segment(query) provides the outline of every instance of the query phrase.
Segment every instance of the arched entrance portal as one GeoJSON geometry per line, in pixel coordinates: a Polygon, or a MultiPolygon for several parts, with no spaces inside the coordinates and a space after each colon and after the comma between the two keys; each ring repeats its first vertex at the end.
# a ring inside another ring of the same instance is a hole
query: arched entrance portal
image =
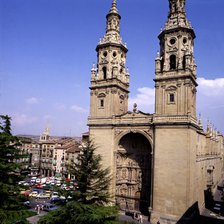
{"type": "Polygon", "coordinates": [[[148,208],[150,205],[151,183],[151,152],[152,150],[151,145],[146,137],[141,134],[137,133],[129,133],[121,138],[118,145],[116,161],[116,200],[118,204],[122,210],[128,210],[139,211],[146,215],[148,214],[148,208]]]}

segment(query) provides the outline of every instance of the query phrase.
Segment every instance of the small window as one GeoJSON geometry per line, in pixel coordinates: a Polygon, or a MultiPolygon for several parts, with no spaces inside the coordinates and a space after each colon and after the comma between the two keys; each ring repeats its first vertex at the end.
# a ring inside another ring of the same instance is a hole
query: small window
{"type": "Polygon", "coordinates": [[[106,79],[107,79],[107,68],[105,67],[103,67],[102,71],[103,69],[103,78],[106,79]]]}
{"type": "Polygon", "coordinates": [[[100,107],[104,107],[104,100],[102,99],[100,99],[100,107]]]}
{"type": "Polygon", "coordinates": [[[113,55],[114,58],[115,56],[116,58],[117,54],[114,50],[113,55]]]}
{"type": "Polygon", "coordinates": [[[162,72],[164,68],[164,59],[162,58],[160,62],[160,72],[162,72]]]}
{"type": "Polygon", "coordinates": [[[106,50],[103,54],[104,57],[107,57],[107,53],[106,50]]]}
{"type": "Polygon", "coordinates": [[[176,43],[176,39],[174,38],[173,37],[170,41],[170,44],[173,45],[176,43]]]}
{"type": "Polygon", "coordinates": [[[176,56],[175,55],[171,55],[170,58],[170,70],[175,70],[176,68],[176,56]]]}
{"type": "Polygon", "coordinates": [[[174,103],[175,101],[175,97],[174,93],[170,93],[169,96],[169,101],[170,103],[174,103]]]}
{"type": "Polygon", "coordinates": [[[183,61],[182,62],[183,68],[185,71],[186,67],[186,56],[183,56],[183,61]]]}

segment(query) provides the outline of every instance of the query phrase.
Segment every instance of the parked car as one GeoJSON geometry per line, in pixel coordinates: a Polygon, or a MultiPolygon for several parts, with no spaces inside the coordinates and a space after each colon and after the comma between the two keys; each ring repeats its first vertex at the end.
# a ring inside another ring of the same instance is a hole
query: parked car
{"type": "Polygon", "coordinates": [[[52,192],[51,199],[54,198],[59,198],[59,193],[57,192],[52,192]]]}
{"type": "Polygon", "coordinates": [[[30,201],[26,201],[22,204],[28,208],[31,208],[31,204],[30,201]]]}
{"type": "Polygon", "coordinates": [[[46,190],[45,193],[48,197],[49,199],[51,196],[51,191],[50,190],[46,190]]]}
{"type": "Polygon", "coordinates": [[[21,194],[25,196],[29,196],[31,192],[30,191],[30,190],[26,191],[21,191],[21,194]]]}
{"type": "Polygon", "coordinates": [[[38,188],[43,188],[42,184],[38,183],[40,184],[36,184],[35,187],[38,188]]]}
{"type": "Polygon", "coordinates": [[[34,181],[37,183],[41,183],[41,180],[42,179],[38,178],[34,181]]]}
{"type": "Polygon", "coordinates": [[[25,181],[20,181],[19,180],[18,185],[24,185],[25,181]]]}
{"type": "Polygon", "coordinates": [[[45,211],[49,211],[47,212],[55,210],[59,208],[60,207],[50,203],[47,203],[43,205],[43,210],[45,211]]]}
{"type": "Polygon", "coordinates": [[[41,193],[37,195],[36,198],[37,199],[45,199],[50,198],[50,195],[49,194],[41,193]]]}
{"type": "Polygon", "coordinates": [[[36,197],[37,196],[39,192],[35,191],[32,192],[28,195],[31,197],[36,197]]]}
{"type": "Polygon", "coordinates": [[[56,198],[52,198],[50,201],[50,203],[54,204],[58,204],[62,205],[66,203],[66,199],[62,199],[58,197],[56,198]]]}
{"type": "Polygon", "coordinates": [[[22,184],[24,185],[22,186],[30,186],[30,184],[26,182],[22,184]]]}

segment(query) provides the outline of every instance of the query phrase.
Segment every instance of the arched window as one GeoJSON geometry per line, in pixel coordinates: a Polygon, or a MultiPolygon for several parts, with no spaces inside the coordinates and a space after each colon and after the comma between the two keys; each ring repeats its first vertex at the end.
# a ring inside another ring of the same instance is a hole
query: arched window
{"type": "Polygon", "coordinates": [[[99,100],[99,108],[103,109],[105,106],[105,99],[106,95],[104,93],[100,93],[98,96],[99,100]]]}
{"type": "Polygon", "coordinates": [[[177,4],[175,2],[174,7],[174,12],[177,12],[177,4]]]}
{"type": "Polygon", "coordinates": [[[182,66],[185,71],[186,65],[186,56],[183,56],[182,66]]]}
{"type": "Polygon", "coordinates": [[[103,108],[104,106],[104,99],[100,99],[100,107],[103,108]]]}
{"type": "Polygon", "coordinates": [[[160,61],[160,71],[162,72],[164,68],[164,59],[163,57],[160,61]]]}
{"type": "Polygon", "coordinates": [[[170,70],[175,70],[176,68],[176,56],[175,55],[171,55],[170,58],[170,70]]]}
{"type": "Polygon", "coordinates": [[[107,79],[107,68],[105,67],[103,67],[102,71],[103,69],[103,79],[107,79]]]}

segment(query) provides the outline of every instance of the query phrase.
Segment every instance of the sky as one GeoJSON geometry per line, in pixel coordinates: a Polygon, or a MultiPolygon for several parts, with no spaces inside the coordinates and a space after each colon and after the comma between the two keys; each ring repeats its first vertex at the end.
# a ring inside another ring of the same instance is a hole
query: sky
{"type": "MultiPolygon", "coordinates": [[[[90,101],[90,71],[93,63],[96,63],[97,57],[95,49],[99,41],[105,34],[106,22],[106,15],[109,11],[112,0],[0,0],[0,114],[9,115],[12,119],[12,134],[29,134],[40,135],[47,126],[51,129],[51,135],[70,136],[79,136],[88,130],[87,123],[90,101]]],[[[224,34],[223,0],[186,0],[187,17],[191,22],[196,34],[195,47],[194,51],[197,67],[197,81],[199,85],[197,89],[197,115],[201,114],[205,130],[208,119],[217,130],[224,133],[224,46],[223,38],[224,34]]],[[[131,111],[136,101],[139,110],[149,113],[154,113],[154,75],[156,53],[159,49],[159,41],[157,37],[167,18],[169,8],[167,0],[117,0],[118,9],[121,16],[121,35],[129,50],[127,56],[127,64],[130,74],[130,87],[129,108],[131,111]]]]}

